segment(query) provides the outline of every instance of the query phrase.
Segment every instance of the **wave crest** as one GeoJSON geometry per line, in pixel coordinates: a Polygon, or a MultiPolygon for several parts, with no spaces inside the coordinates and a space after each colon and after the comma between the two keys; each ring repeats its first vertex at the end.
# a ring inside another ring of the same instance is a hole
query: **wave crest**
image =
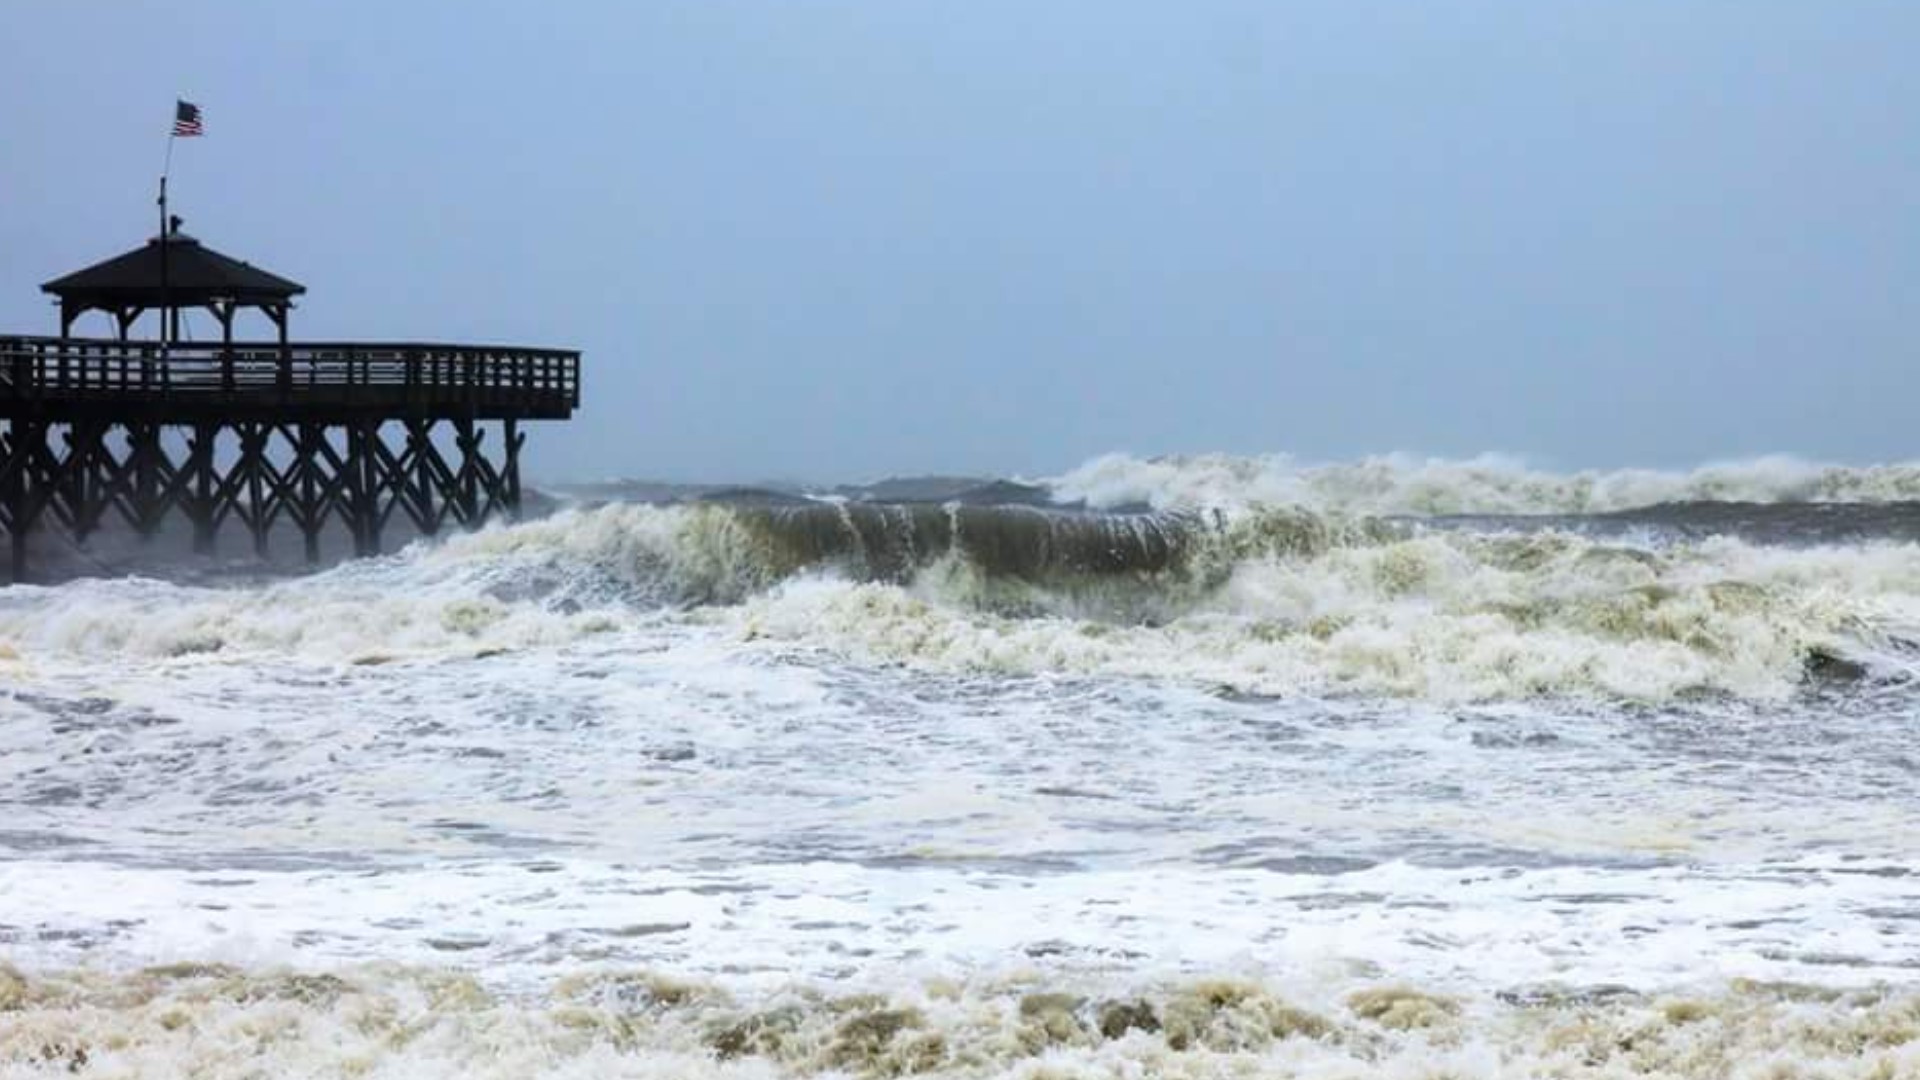
{"type": "Polygon", "coordinates": [[[1233,559],[1223,579],[1193,578],[1148,589],[1152,604],[1111,598],[1124,584],[1092,595],[994,581],[988,588],[964,565],[925,575],[904,587],[817,576],[794,581],[718,615],[746,637],[820,646],[868,660],[955,671],[1185,679],[1260,694],[1380,694],[1451,702],[1570,694],[1659,701],[1701,692],[1757,700],[1782,700],[1806,683],[1810,662],[1902,674],[1920,618],[1920,550],[1908,545],[1790,552],[1721,540],[1660,553],[1610,546],[1563,533],[1504,538],[1438,533],[1364,544],[1333,545],[1312,554],[1233,559]],[[1101,613],[1151,606],[1152,620],[1118,621],[1101,613]]]}

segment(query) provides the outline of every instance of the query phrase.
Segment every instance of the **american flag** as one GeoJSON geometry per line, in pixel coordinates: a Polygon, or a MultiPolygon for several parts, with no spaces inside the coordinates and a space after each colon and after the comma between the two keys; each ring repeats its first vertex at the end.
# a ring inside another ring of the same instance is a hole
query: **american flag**
{"type": "Polygon", "coordinates": [[[204,135],[201,110],[197,105],[181,100],[176,102],[176,112],[172,133],[176,137],[195,137],[204,135]]]}

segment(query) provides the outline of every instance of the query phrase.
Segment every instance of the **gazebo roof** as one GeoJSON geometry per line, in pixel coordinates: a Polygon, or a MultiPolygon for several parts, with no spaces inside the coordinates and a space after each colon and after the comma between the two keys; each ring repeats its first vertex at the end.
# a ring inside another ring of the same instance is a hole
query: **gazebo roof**
{"type": "Polygon", "coordinates": [[[306,292],[302,285],[216,251],[176,231],[165,238],[165,288],[162,283],[162,239],[155,237],[142,246],[41,285],[42,291],[60,297],[63,307],[116,309],[209,306],[216,303],[250,306],[285,305],[293,296],[306,292]]]}

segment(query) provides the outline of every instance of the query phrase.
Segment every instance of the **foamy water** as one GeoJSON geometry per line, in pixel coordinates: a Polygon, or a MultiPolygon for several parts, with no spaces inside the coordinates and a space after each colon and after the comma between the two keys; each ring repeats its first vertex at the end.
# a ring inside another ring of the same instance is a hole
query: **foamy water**
{"type": "MultiPolygon", "coordinates": [[[[123,578],[0,591],[0,1075],[743,1076],[1902,1076],[1920,1068],[1920,865],[1917,653],[1920,557],[1897,506],[1775,507],[1734,537],[1683,515],[1628,529],[1581,521],[1373,522],[1388,503],[1343,497],[1279,509],[1260,468],[1204,505],[1134,489],[1075,499],[1163,503],[1163,514],[1094,520],[1028,508],[610,505],[468,536],[303,578],[209,586],[123,578]]],[[[1626,490],[1627,478],[1529,480],[1548,489],[1626,490]]],[[[1463,494],[1449,510],[1497,510],[1463,494]]]]}

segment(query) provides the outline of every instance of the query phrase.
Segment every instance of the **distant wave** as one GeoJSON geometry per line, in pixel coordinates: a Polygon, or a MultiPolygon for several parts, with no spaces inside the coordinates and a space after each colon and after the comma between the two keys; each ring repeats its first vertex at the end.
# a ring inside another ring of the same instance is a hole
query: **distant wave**
{"type": "Polygon", "coordinates": [[[1394,454],[1320,465],[1282,455],[1245,457],[1216,454],[1146,458],[1110,453],[1044,482],[1057,500],[1099,509],[1138,506],[1164,510],[1282,504],[1369,515],[1576,514],[1603,513],[1683,502],[1817,503],[1882,503],[1920,500],[1920,462],[1853,467],[1815,463],[1781,455],[1675,471],[1632,469],[1558,473],[1530,468],[1518,459],[1494,455],[1455,460],[1394,454]]]}

